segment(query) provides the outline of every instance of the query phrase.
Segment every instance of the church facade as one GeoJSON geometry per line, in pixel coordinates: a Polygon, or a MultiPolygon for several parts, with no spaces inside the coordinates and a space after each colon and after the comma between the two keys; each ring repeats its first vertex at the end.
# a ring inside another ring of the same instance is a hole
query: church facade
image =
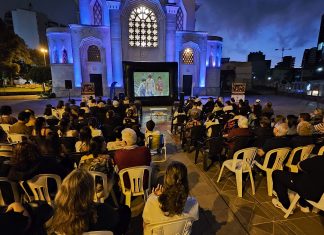
{"type": "Polygon", "coordinates": [[[80,95],[82,83],[94,82],[104,96],[109,96],[109,88],[114,81],[119,92],[123,90],[123,61],[146,62],[178,62],[178,91],[189,90],[192,95],[218,95],[220,87],[220,71],[222,52],[222,38],[217,36],[211,36],[206,32],[195,31],[196,12],[200,6],[193,0],[79,0],[79,6],[80,24],[71,24],[65,28],[48,28],[47,33],[49,48],[49,54],[51,66],[53,92],[59,97],[67,96],[69,91],[65,89],[65,80],[72,80],[72,86],[71,95],[76,96],[80,95]]]}

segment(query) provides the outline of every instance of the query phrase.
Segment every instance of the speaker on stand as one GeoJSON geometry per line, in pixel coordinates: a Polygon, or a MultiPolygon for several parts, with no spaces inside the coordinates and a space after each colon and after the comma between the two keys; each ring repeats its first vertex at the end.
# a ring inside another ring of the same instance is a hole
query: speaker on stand
{"type": "Polygon", "coordinates": [[[65,89],[69,90],[68,91],[69,97],[68,101],[70,102],[70,91],[72,88],[72,80],[65,80],[65,89]]]}

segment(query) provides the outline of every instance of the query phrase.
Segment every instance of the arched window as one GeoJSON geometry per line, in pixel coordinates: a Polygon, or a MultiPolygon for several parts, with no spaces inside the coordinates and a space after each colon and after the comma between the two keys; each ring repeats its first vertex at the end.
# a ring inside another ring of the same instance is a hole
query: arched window
{"type": "Polygon", "coordinates": [[[184,19],[184,15],[182,10],[180,6],[179,8],[176,15],[176,30],[178,31],[182,31],[184,29],[183,25],[184,19]]]}
{"type": "Polygon", "coordinates": [[[67,64],[68,62],[68,56],[67,51],[65,48],[62,53],[62,62],[63,64],[67,64]]]}
{"type": "Polygon", "coordinates": [[[59,63],[59,58],[57,49],[55,48],[53,51],[53,63],[59,63]]]}
{"type": "Polygon", "coordinates": [[[182,60],[183,64],[194,64],[194,51],[190,48],[186,48],[183,52],[182,56],[182,60]]]}
{"type": "Polygon", "coordinates": [[[97,46],[93,45],[89,46],[87,53],[88,55],[88,61],[95,62],[99,62],[101,61],[101,57],[99,48],[97,46]]]}
{"type": "Polygon", "coordinates": [[[129,19],[129,45],[137,47],[158,47],[158,25],[156,16],[152,10],[144,6],[139,7],[134,9],[131,13],[129,19]]]}
{"type": "Polygon", "coordinates": [[[102,8],[98,0],[96,0],[93,6],[93,21],[94,25],[102,25],[102,8]]]}

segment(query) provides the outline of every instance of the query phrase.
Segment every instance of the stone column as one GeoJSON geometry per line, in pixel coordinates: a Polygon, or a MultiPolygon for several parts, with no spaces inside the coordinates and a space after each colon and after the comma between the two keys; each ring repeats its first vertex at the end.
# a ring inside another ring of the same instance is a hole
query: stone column
{"type": "Polygon", "coordinates": [[[176,60],[176,34],[176,15],[179,7],[177,6],[171,5],[167,5],[166,8],[166,55],[166,62],[175,62],[176,60]]]}

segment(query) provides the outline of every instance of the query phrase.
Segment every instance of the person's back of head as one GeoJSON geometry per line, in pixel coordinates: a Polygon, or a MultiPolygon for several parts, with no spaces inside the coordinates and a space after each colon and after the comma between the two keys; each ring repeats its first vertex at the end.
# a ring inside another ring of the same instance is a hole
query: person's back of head
{"type": "Polygon", "coordinates": [[[287,115],[287,118],[286,118],[289,129],[290,128],[296,127],[298,123],[298,117],[294,115],[287,115]]]}
{"type": "Polygon", "coordinates": [[[36,146],[36,145],[33,144],[26,141],[19,143],[14,147],[13,156],[14,157],[10,158],[11,164],[15,166],[24,168],[24,167],[28,166],[28,164],[33,162],[37,160],[39,156],[39,152],[36,146]]]}
{"type": "Polygon", "coordinates": [[[81,128],[80,131],[79,135],[80,141],[85,142],[90,142],[92,136],[91,131],[91,129],[87,126],[85,126],[81,128]]]}
{"type": "Polygon", "coordinates": [[[311,136],[313,133],[313,128],[312,124],[308,123],[310,122],[303,121],[305,122],[300,122],[297,126],[297,134],[300,136],[311,136]]]}
{"type": "Polygon", "coordinates": [[[153,120],[149,120],[146,124],[146,127],[148,131],[153,131],[155,127],[155,122],[153,120]]]}
{"type": "Polygon", "coordinates": [[[65,234],[81,234],[84,232],[88,231],[90,224],[96,221],[95,217],[95,213],[93,201],[93,197],[95,193],[94,186],[94,181],[91,175],[88,171],[81,169],[76,169],[71,172],[63,181],[55,197],[55,208],[53,217],[49,227],[50,234],[54,233],[65,234]]]}
{"type": "Polygon", "coordinates": [[[282,123],[280,124],[276,126],[275,126],[273,131],[275,136],[278,137],[286,136],[288,132],[288,124],[286,123],[282,123]]]}
{"type": "Polygon", "coordinates": [[[63,100],[59,100],[57,105],[56,108],[58,109],[62,109],[64,106],[64,101],[63,100]]]}
{"type": "Polygon", "coordinates": [[[30,114],[27,112],[23,111],[19,113],[18,116],[18,120],[23,122],[26,123],[29,121],[30,114]]]}
{"type": "Polygon", "coordinates": [[[309,122],[311,119],[311,117],[309,113],[300,113],[299,116],[299,120],[300,122],[303,121],[309,122]]]}
{"type": "Polygon", "coordinates": [[[122,140],[125,141],[127,146],[132,146],[136,144],[137,142],[137,135],[135,131],[133,129],[129,128],[126,128],[121,132],[122,136],[122,140]]]}
{"type": "Polygon", "coordinates": [[[161,210],[166,214],[171,217],[175,215],[182,215],[187,199],[189,192],[188,178],[187,169],[184,164],[180,162],[174,161],[168,165],[165,175],[164,180],[163,191],[158,200],[161,204],[161,210]]]}
{"type": "Polygon", "coordinates": [[[260,126],[264,128],[269,128],[271,126],[271,122],[269,118],[264,116],[263,115],[260,119],[260,126]]]}
{"type": "Polygon", "coordinates": [[[44,115],[47,116],[51,116],[52,114],[52,108],[50,107],[46,107],[44,111],[44,115]]]}
{"type": "Polygon", "coordinates": [[[98,122],[96,118],[93,117],[89,119],[88,124],[90,127],[94,128],[98,128],[98,122]]]}
{"type": "Polygon", "coordinates": [[[286,118],[282,115],[276,115],[275,119],[274,120],[275,125],[276,124],[280,124],[285,122],[286,120],[286,118]]]}
{"type": "Polygon", "coordinates": [[[93,154],[94,157],[96,157],[100,154],[104,153],[105,151],[105,145],[106,147],[104,140],[101,136],[96,136],[91,139],[89,147],[89,153],[93,154]]]}
{"type": "Polygon", "coordinates": [[[46,119],[43,117],[37,117],[35,123],[35,127],[34,125],[36,135],[40,136],[41,135],[42,135],[41,131],[46,125],[46,119]]]}
{"type": "Polygon", "coordinates": [[[8,116],[12,114],[12,110],[11,106],[6,105],[2,105],[4,106],[1,106],[0,113],[0,115],[4,115],[8,116]]]}

